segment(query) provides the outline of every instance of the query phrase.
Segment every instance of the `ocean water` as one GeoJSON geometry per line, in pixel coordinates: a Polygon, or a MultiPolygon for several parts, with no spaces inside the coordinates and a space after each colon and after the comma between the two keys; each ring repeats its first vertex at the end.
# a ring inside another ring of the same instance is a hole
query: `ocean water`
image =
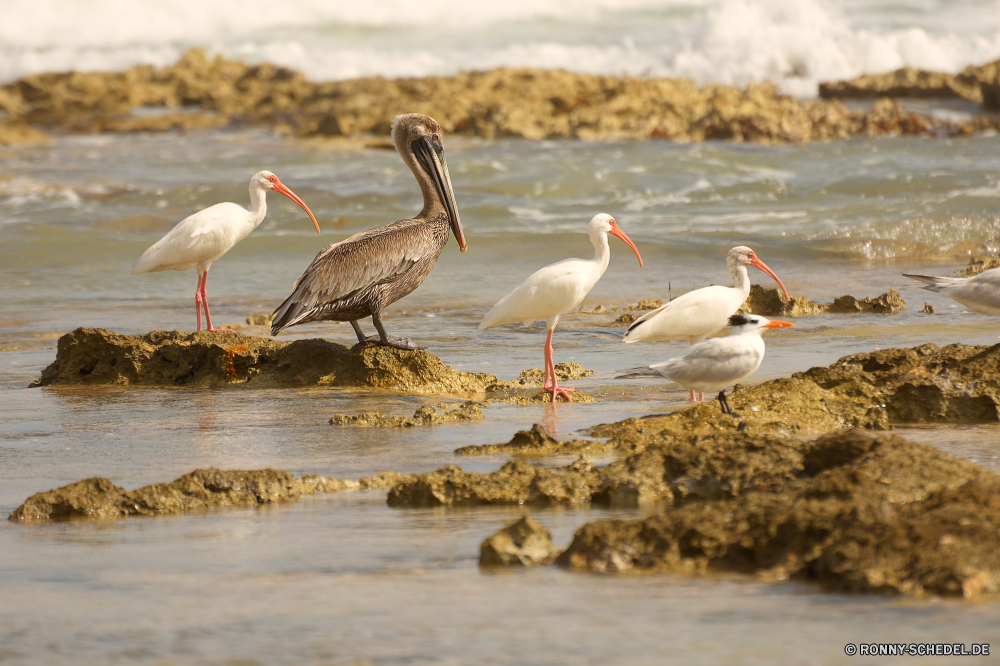
{"type": "Polygon", "coordinates": [[[192,45],[250,62],[266,60],[304,71],[313,80],[330,80],[372,75],[415,76],[506,66],[558,67],[577,71],[640,76],[685,76],[701,83],[718,82],[742,85],[753,81],[772,80],[792,95],[815,97],[818,82],[911,66],[952,72],[1000,57],[1000,0],[918,0],[911,2],[844,0],[516,0],[488,3],[435,0],[418,3],[399,0],[365,3],[342,0],[305,0],[277,5],[261,0],[156,0],[137,4],[111,0],[11,0],[0,26],[0,82],[40,71],[118,69],[138,63],[167,65],[192,45]]]}
{"type": "MultiPolygon", "coordinates": [[[[27,526],[0,521],[0,651],[1,664],[585,664],[844,663],[846,642],[988,642],[997,633],[995,604],[832,594],[810,585],[724,577],[588,575],[549,569],[484,574],[476,565],[480,541],[527,512],[551,529],[557,545],[569,544],[574,530],[591,519],[643,516],[645,509],[389,509],[383,491],[312,497],[293,505],[165,518],[27,526]]],[[[480,472],[498,468],[505,456],[455,459],[458,446],[500,442],[538,422],[563,438],[591,425],[683,406],[686,391],[613,380],[618,370],[684,353],[685,344],[622,345],[614,314],[567,316],[555,335],[556,361],[577,361],[596,374],[574,384],[603,398],[595,405],[489,406],[483,422],[403,430],[335,428],[326,423],[333,413],[371,411],[408,415],[431,399],[326,389],[268,391],[26,387],[53,358],[57,336],[78,326],[100,326],[126,333],[193,327],[194,272],[128,275],[137,256],[181,218],[219,200],[246,203],[248,178],[261,167],[272,170],[313,209],[324,231],[320,238],[297,205],[273,195],[263,225],[212,267],[209,292],[217,325],[274,309],[322,245],[419,211],[419,190],[395,152],[285,140],[260,131],[57,138],[52,144],[0,149],[0,515],[5,516],[31,494],[96,475],[127,488],[170,480],[198,467],[274,468],[353,479],[386,469],[417,473],[453,463],[480,472]]],[[[896,315],[827,315],[798,318],[796,328],[771,334],[756,382],[832,362],[842,355],[892,346],[1000,342],[997,321],[915,287],[901,272],[949,274],[975,256],[995,254],[1000,236],[1000,136],[954,139],[869,139],[805,146],[762,147],[719,144],[446,140],[446,150],[470,249],[462,255],[451,241],[425,284],[385,312],[389,332],[412,337],[454,367],[514,379],[523,367],[540,367],[545,328],[510,326],[480,332],[476,326],[491,305],[538,267],[571,256],[591,257],[585,226],[596,212],[612,213],[643,254],[643,270],[625,245],[612,238],[612,264],[587,301],[612,307],[729,281],[723,257],[732,245],[749,244],[794,293],[825,302],[845,293],[870,297],[897,288],[908,308],[896,315]],[[939,309],[933,316],[918,313],[925,302],[939,309]]],[[[902,433],[1000,472],[1000,428],[905,428],[902,433]]],[[[343,323],[293,328],[288,338],[321,336],[351,345],[355,334],[343,323]]],[[[751,279],[770,286],[770,278],[754,270],[751,279]]]]}

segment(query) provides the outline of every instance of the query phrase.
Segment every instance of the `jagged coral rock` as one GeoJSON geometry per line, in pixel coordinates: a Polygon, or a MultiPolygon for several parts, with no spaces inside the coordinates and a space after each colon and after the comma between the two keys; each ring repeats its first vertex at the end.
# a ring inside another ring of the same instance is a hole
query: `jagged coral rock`
{"type": "MultiPolygon", "coordinates": [[[[554,369],[558,381],[564,381],[589,377],[593,375],[593,371],[585,368],[579,364],[570,362],[555,364],[554,369]]],[[[522,385],[542,385],[544,378],[543,369],[533,368],[522,370],[519,376],[517,382],[522,385]]]]}
{"type": "Polygon", "coordinates": [[[825,304],[817,303],[802,297],[792,297],[787,302],[776,288],[766,288],[754,284],[746,301],[737,312],[741,314],[755,314],[765,316],[789,316],[793,317],[817,314],[879,313],[886,314],[904,310],[905,302],[899,293],[891,289],[886,293],[876,297],[868,297],[860,299],[847,295],[836,298],[833,303],[825,304]]]}
{"type": "Polygon", "coordinates": [[[508,454],[534,456],[605,452],[609,448],[607,444],[592,440],[578,440],[564,441],[558,440],[551,436],[541,424],[534,424],[530,430],[517,432],[507,444],[473,445],[459,448],[454,452],[461,455],[508,454]]]}
{"type": "Polygon", "coordinates": [[[481,543],[479,565],[483,567],[498,566],[525,566],[550,563],[556,554],[549,531],[527,515],[515,523],[499,531],[481,543]]]}
{"type": "Polygon", "coordinates": [[[440,424],[480,420],[484,418],[481,404],[474,401],[468,401],[459,405],[451,404],[425,405],[417,409],[412,417],[392,416],[387,416],[381,413],[364,413],[356,415],[336,414],[330,419],[330,425],[349,425],[361,427],[407,427],[440,425],[440,424]],[[445,411],[438,413],[439,408],[445,411]]]}

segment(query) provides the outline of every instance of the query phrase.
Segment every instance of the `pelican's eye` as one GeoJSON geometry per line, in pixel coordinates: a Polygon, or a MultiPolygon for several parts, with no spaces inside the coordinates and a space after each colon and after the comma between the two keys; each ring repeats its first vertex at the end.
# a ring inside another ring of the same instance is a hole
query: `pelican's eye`
{"type": "Polygon", "coordinates": [[[436,133],[432,135],[432,137],[433,141],[438,142],[440,141],[440,136],[436,133]]]}

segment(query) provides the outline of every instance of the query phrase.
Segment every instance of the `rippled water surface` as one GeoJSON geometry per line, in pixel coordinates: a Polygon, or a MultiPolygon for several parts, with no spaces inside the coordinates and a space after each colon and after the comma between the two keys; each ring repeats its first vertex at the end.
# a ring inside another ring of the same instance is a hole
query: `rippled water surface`
{"type": "MultiPolygon", "coordinates": [[[[312,664],[481,663],[841,663],[845,642],[987,641],[996,634],[997,610],[991,605],[829,594],[813,586],[722,577],[584,575],[549,569],[487,574],[476,568],[480,540],[525,512],[519,508],[400,510],[386,507],[384,491],[312,497],[293,505],[168,518],[35,526],[0,524],[0,663],[312,664]]],[[[128,275],[137,256],[182,217],[220,200],[247,202],[246,183],[257,169],[270,168],[312,207],[324,231],[318,239],[300,208],[274,195],[264,224],[212,267],[209,291],[217,325],[274,309],[322,245],[419,210],[419,191],[395,152],[332,144],[297,144],[260,132],[60,139],[49,146],[0,151],[0,513],[6,515],[31,494],[91,476],[106,476],[126,489],[175,478],[198,467],[261,468],[355,478],[386,469],[415,473],[454,463],[457,446],[500,442],[538,421],[562,437],[591,425],[680,406],[685,392],[667,386],[644,392],[613,378],[617,370],[682,354],[685,344],[622,345],[614,314],[568,316],[556,334],[556,361],[573,360],[597,372],[576,386],[605,395],[598,404],[545,407],[489,406],[483,422],[409,430],[336,429],[326,423],[334,412],[411,413],[428,399],[333,390],[26,389],[53,357],[57,336],[78,326],[100,326],[126,333],[193,327],[194,272],[128,275]]],[[[959,140],[882,139],[800,147],[447,140],[447,155],[470,247],[463,256],[451,242],[423,287],[385,312],[388,331],[412,336],[453,367],[513,378],[525,367],[540,367],[544,328],[476,329],[487,308],[534,270],[559,259],[592,254],[584,229],[595,212],[611,212],[643,253],[646,269],[615,239],[611,266],[587,302],[611,307],[727,281],[724,253],[735,244],[751,245],[795,294],[826,302],[839,295],[872,296],[897,288],[909,304],[899,315],[828,315],[799,318],[796,328],[767,336],[768,355],[754,380],[765,380],[880,347],[954,342],[996,344],[998,322],[914,287],[900,272],[950,273],[974,256],[994,253],[1000,231],[1000,137],[959,140]],[[925,301],[940,310],[932,316],[918,313],[925,301]]],[[[1000,471],[996,427],[908,429],[906,435],[1000,471]]],[[[562,545],[581,524],[603,517],[643,516],[643,510],[531,509],[562,545]]],[[[352,345],[349,325],[319,324],[294,329],[291,337],[319,335],[352,345]]],[[[495,470],[505,456],[459,460],[467,470],[495,470]]]]}

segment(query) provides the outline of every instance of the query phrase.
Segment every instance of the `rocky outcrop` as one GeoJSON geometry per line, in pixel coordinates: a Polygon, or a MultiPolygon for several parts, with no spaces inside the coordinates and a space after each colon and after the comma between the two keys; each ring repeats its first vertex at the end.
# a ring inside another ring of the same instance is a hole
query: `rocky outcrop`
{"type": "Polygon", "coordinates": [[[550,532],[546,528],[526,515],[515,523],[499,531],[481,543],[479,565],[483,567],[506,566],[526,566],[551,563],[557,553],[553,545],[550,532]]]}
{"type": "Polygon", "coordinates": [[[31,496],[8,517],[10,521],[34,523],[81,518],[108,519],[135,516],[172,515],[235,507],[251,507],[264,504],[296,501],[304,496],[320,493],[331,493],[345,490],[386,488],[416,479],[411,475],[383,472],[356,481],[327,478],[317,474],[305,475],[296,480],[290,472],[271,469],[244,471],[240,470],[198,469],[170,483],[163,483],[142,487],[130,492],[116,486],[106,478],[92,478],[31,496]]]}
{"type": "Polygon", "coordinates": [[[717,402],[705,402],[664,415],[633,419],[593,428],[587,433],[596,437],[612,437],[612,444],[641,446],[644,437],[663,430],[701,434],[737,429],[793,433],[817,433],[845,427],[863,427],[876,430],[890,429],[894,424],[942,423],[947,424],[995,423],[1000,419],[1000,345],[989,347],[954,344],[943,347],[927,344],[909,349],[889,349],[843,357],[828,367],[817,367],[791,376],[740,388],[728,396],[729,403],[740,415],[739,419],[722,415],[717,402]]]}
{"type": "Polygon", "coordinates": [[[812,442],[741,435],[694,440],[684,447],[661,450],[664,457],[663,496],[673,506],[643,520],[601,520],[582,527],[558,561],[566,567],[596,571],[626,571],[739,572],[779,580],[795,579],[819,581],[837,589],[870,592],[931,593],[971,597],[1000,590],[1000,552],[994,547],[1000,526],[1000,477],[937,450],[888,435],[873,439],[856,431],[826,436],[812,442]],[[685,462],[690,450],[702,454],[685,462]]]}
{"type": "Polygon", "coordinates": [[[439,121],[447,133],[488,138],[663,139],[686,142],[712,139],[771,144],[842,139],[855,135],[960,134],[997,127],[996,119],[984,116],[970,123],[954,123],[904,111],[889,99],[869,111],[853,111],[836,101],[802,101],[780,93],[774,84],[753,84],[744,89],[715,84],[699,87],[689,80],[617,77],[527,68],[464,72],[455,76],[390,79],[375,77],[320,83],[308,81],[302,73],[266,63],[248,65],[192,49],[173,66],[158,68],[142,65],[119,72],[80,72],[33,74],[0,87],[0,106],[13,121],[77,132],[152,131],[261,124],[301,137],[346,137],[370,134],[387,136],[393,116],[402,111],[424,112],[439,121]],[[142,107],[163,109],[162,114],[132,113],[142,107]]]}
{"type": "Polygon", "coordinates": [[[33,143],[46,141],[50,138],[45,134],[22,121],[17,121],[11,122],[0,118],[0,146],[13,145],[27,143],[33,143]]]}
{"type": "Polygon", "coordinates": [[[1000,258],[988,258],[980,260],[974,260],[970,265],[963,269],[956,270],[954,275],[962,277],[970,277],[991,269],[1000,267],[1000,258]]]}
{"type": "Polygon", "coordinates": [[[455,371],[427,352],[401,350],[369,343],[350,348],[321,339],[300,340],[287,342],[236,333],[161,331],[129,336],[102,329],[80,328],[59,338],[56,361],[45,369],[35,386],[63,384],[184,386],[194,387],[241,386],[256,388],[317,386],[344,386],[386,389],[419,394],[479,394],[496,381],[495,376],[455,371]]]}
{"type": "Polygon", "coordinates": [[[356,415],[336,414],[330,419],[330,425],[366,427],[406,427],[429,426],[460,422],[474,421],[483,419],[482,405],[474,401],[468,401],[459,405],[444,403],[436,405],[425,405],[416,410],[413,417],[387,416],[381,413],[364,413],[356,415]]]}
{"type": "Polygon", "coordinates": [[[826,99],[847,98],[873,98],[886,97],[960,99],[983,103],[987,110],[994,111],[1000,110],[1000,100],[997,96],[997,90],[1000,85],[1000,59],[980,66],[970,66],[958,74],[943,73],[907,67],[884,73],[863,75],[851,80],[821,83],[819,89],[820,96],[826,99]]]}
{"type": "Polygon", "coordinates": [[[780,316],[789,316],[793,317],[817,314],[841,314],[870,313],[889,314],[903,310],[906,304],[899,293],[891,289],[885,294],[875,297],[868,297],[860,299],[847,295],[836,298],[833,303],[821,304],[802,297],[794,297],[786,301],[776,288],[766,288],[753,284],[747,302],[738,310],[738,314],[755,314],[767,317],[780,316]]]}
{"type": "MultiPolygon", "coordinates": [[[[488,402],[495,402],[520,405],[524,406],[529,405],[551,403],[552,392],[534,388],[524,388],[519,381],[508,381],[500,380],[486,388],[485,396],[488,402]]],[[[572,403],[592,403],[597,401],[593,396],[577,390],[572,393],[572,403]]],[[[561,395],[556,400],[560,403],[567,403],[565,396],[561,395]]]]}
{"type": "Polygon", "coordinates": [[[564,441],[558,440],[551,436],[541,424],[534,424],[530,430],[518,431],[509,442],[504,444],[474,445],[462,447],[456,450],[455,454],[466,455],[508,454],[524,456],[577,455],[581,453],[593,454],[606,452],[610,447],[603,442],[591,440],[580,440],[564,441]]]}

